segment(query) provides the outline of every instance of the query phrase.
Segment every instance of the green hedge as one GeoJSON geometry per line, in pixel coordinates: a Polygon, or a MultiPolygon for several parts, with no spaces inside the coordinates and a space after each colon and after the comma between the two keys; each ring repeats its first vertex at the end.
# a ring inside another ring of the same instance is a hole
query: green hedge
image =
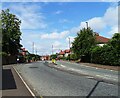
{"type": "Polygon", "coordinates": [[[105,45],[102,47],[97,46],[92,48],[91,51],[91,59],[92,63],[95,63],[107,65],[111,65],[120,66],[120,54],[116,49],[111,46],[107,45],[105,45]]]}

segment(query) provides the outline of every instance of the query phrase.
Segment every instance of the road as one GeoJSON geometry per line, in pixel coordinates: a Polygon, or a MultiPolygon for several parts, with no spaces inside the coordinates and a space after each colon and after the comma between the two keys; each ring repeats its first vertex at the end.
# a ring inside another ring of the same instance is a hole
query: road
{"type": "Polygon", "coordinates": [[[87,98],[89,98],[91,96],[118,96],[118,85],[111,84],[100,81],[94,80],[95,79],[90,79],[87,77],[81,75],[81,76],[76,75],[72,74],[49,67],[46,65],[41,60],[41,62],[26,64],[14,66],[15,70],[16,68],[18,72],[19,72],[26,82],[34,91],[37,95],[45,97],[43,96],[87,96],[87,98]]]}
{"type": "Polygon", "coordinates": [[[56,63],[60,66],[64,68],[64,69],[71,70],[72,70],[79,73],[91,76],[100,78],[104,80],[108,80],[109,81],[118,83],[119,82],[118,79],[118,73],[119,75],[118,71],[111,70],[99,68],[87,66],[82,64],[72,63],[65,61],[57,61],[56,63]]]}

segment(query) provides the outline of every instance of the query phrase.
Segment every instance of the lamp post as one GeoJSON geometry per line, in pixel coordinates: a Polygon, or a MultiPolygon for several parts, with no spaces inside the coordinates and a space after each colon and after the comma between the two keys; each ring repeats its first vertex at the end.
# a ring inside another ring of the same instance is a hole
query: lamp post
{"type": "MultiPolygon", "coordinates": [[[[90,61],[92,64],[92,52],[90,55],[90,61]]],[[[88,22],[86,22],[86,27],[88,32],[88,22]]]]}
{"type": "Polygon", "coordinates": [[[86,22],[86,26],[88,30],[88,22],[86,22]]]}

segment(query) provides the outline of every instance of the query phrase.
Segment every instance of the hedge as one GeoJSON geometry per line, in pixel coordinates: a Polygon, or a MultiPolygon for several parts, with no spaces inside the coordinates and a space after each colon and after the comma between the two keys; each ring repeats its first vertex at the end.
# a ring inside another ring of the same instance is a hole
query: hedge
{"type": "Polygon", "coordinates": [[[111,46],[107,45],[105,45],[102,47],[97,46],[92,48],[91,51],[91,55],[92,63],[96,63],[100,64],[109,65],[120,66],[120,54],[116,49],[111,46]]]}

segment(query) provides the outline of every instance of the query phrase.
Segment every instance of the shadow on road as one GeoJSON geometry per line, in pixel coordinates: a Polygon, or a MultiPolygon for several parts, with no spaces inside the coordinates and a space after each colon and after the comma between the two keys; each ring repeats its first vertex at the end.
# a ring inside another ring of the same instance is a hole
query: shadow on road
{"type": "Polygon", "coordinates": [[[16,89],[17,89],[17,88],[14,77],[13,78],[13,74],[11,70],[12,69],[2,69],[2,90],[16,89]]]}
{"type": "Polygon", "coordinates": [[[103,81],[97,81],[97,82],[90,92],[87,96],[86,98],[89,98],[95,90],[99,83],[103,81]]]}

